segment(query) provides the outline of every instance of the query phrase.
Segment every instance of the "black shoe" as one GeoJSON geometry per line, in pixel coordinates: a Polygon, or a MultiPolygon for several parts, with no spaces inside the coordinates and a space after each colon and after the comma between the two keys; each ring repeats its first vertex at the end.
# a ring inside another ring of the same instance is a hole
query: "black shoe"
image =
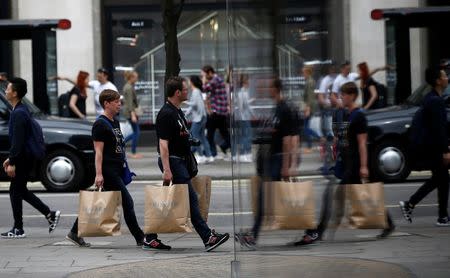
{"type": "Polygon", "coordinates": [[[9,231],[1,234],[2,239],[3,238],[25,238],[26,236],[23,229],[13,228],[9,231]]]}
{"type": "Polygon", "coordinates": [[[228,233],[222,234],[216,233],[215,230],[211,230],[211,234],[207,243],[205,243],[206,252],[209,252],[213,250],[225,242],[229,239],[229,235],[228,233]]]}
{"type": "Polygon", "coordinates": [[[395,225],[393,225],[389,227],[382,230],[381,234],[377,235],[377,238],[380,239],[386,238],[390,235],[392,234],[395,229],[395,225]]]}
{"type": "Polygon", "coordinates": [[[57,225],[59,222],[61,212],[58,210],[56,211],[51,211],[49,215],[46,218],[49,224],[49,233],[51,233],[55,230],[57,225]]]}
{"type": "Polygon", "coordinates": [[[144,239],[143,242],[142,249],[145,250],[171,250],[171,246],[167,245],[166,245],[163,243],[158,239],[153,239],[149,241],[146,240],[148,239],[144,239]]]}
{"type": "Polygon", "coordinates": [[[78,246],[81,247],[89,247],[92,245],[89,243],[85,242],[83,238],[82,237],[78,237],[77,234],[73,233],[74,232],[69,232],[69,233],[66,237],[66,239],[72,242],[78,246]]]}
{"type": "Polygon", "coordinates": [[[450,222],[449,217],[440,217],[442,218],[438,218],[437,221],[436,226],[441,227],[445,227],[450,226],[450,222]]]}
{"type": "Polygon", "coordinates": [[[255,249],[256,244],[256,240],[253,236],[248,233],[239,233],[235,234],[235,240],[241,244],[241,245],[245,246],[250,249],[255,249]]]}
{"type": "Polygon", "coordinates": [[[306,233],[301,240],[294,243],[294,246],[298,246],[309,245],[315,243],[319,238],[319,237],[318,233],[315,232],[310,234],[306,233]]]}
{"type": "Polygon", "coordinates": [[[410,223],[412,223],[412,220],[411,215],[414,207],[407,201],[400,201],[399,204],[401,210],[404,218],[406,218],[404,219],[410,223]]]}

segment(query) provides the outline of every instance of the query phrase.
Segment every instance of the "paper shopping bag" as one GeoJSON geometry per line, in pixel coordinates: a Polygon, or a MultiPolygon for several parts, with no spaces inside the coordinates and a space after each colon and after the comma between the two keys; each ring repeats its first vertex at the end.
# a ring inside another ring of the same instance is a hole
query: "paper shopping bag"
{"type": "Polygon", "coordinates": [[[211,192],[211,177],[207,176],[197,176],[193,178],[192,177],[191,182],[194,190],[197,194],[199,206],[200,213],[204,221],[207,222],[210,204],[211,192]]]}
{"type": "Polygon", "coordinates": [[[383,183],[367,183],[363,184],[351,184],[345,185],[345,192],[347,204],[346,213],[350,226],[359,229],[382,229],[387,227],[386,215],[384,203],[384,188],[383,183]]]}
{"type": "Polygon", "coordinates": [[[145,200],[144,233],[167,233],[190,232],[192,231],[188,224],[189,213],[190,209],[189,201],[188,184],[175,184],[168,186],[147,186],[145,189],[145,200]]]}
{"type": "Polygon", "coordinates": [[[270,188],[271,194],[266,196],[271,197],[270,207],[266,214],[268,219],[267,223],[271,226],[272,229],[287,230],[308,229],[316,228],[315,219],[315,203],[313,185],[311,181],[305,182],[272,182],[267,184],[270,188]]]}
{"type": "Polygon", "coordinates": [[[121,234],[120,229],[121,212],[122,206],[121,191],[86,191],[82,190],[80,193],[79,214],[78,219],[78,237],[89,237],[112,236],[117,236],[121,234]]]}

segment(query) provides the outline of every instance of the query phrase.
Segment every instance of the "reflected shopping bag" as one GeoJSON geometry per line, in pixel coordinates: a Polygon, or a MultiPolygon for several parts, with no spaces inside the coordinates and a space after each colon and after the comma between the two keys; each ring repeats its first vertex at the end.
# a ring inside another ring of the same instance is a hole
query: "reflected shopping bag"
{"type": "Polygon", "coordinates": [[[276,182],[266,183],[270,188],[270,194],[265,194],[266,198],[263,199],[271,198],[271,201],[265,200],[265,204],[270,204],[266,214],[267,222],[271,229],[284,230],[311,229],[316,228],[315,217],[315,203],[313,185],[311,181],[307,181],[305,182],[276,182]]]}
{"type": "Polygon", "coordinates": [[[211,194],[211,177],[207,176],[197,176],[193,178],[192,177],[191,182],[194,190],[197,194],[199,206],[200,213],[203,219],[207,222],[209,210],[211,194]]]}
{"type": "Polygon", "coordinates": [[[144,234],[153,233],[167,233],[190,232],[192,231],[188,225],[189,211],[190,211],[188,185],[186,184],[175,184],[177,185],[163,186],[146,186],[145,191],[145,211],[144,220],[145,224],[144,229],[144,234]]]}
{"type": "Polygon", "coordinates": [[[79,195],[80,197],[78,223],[78,237],[89,237],[112,236],[117,236],[121,234],[120,230],[121,210],[122,208],[121,191],[86,191],[82,190],[79,195]]]}
{"type": "Polygon", "coordinates": [[[383,183],[366,183],[364,184],[351,184],[345,185],[346,204],[346,213],[350,226],[357,229],[382,229],[387,227],[386,212],[384,202],[384,188],[383,183]]]}

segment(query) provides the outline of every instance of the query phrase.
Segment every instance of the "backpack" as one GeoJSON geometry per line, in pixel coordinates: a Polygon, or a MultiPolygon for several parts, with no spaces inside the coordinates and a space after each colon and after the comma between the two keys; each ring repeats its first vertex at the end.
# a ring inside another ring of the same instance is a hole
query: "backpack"
{"type": "Polygon", "coordinates": [[[424,108],[425,107],[421,106],[420,107],[414,114],[410,128],[410,136],[409,134],[410,147],[413,149],[418,150],[425,146],[426,144],[426,135],[427,131],[425,127],[424,120],[424,108]]]}
{"type": "Polygon", "coordinates": [[[27,141],[27,146],[31,153],[36,159],[41,160],[45,157],[46,149],[43,132],[41,127],[37,121],[32,117],[30,117],[30,136],[27,141]]]}
{"type": "Polygon", "coordinates": [[[69,91],[65,93],[60,95],[58,98],[58,108],[59,116],[62,117],[70,117],[70,109],[69,105],[70,101],[70,92],[72,91],[69,91]]]}

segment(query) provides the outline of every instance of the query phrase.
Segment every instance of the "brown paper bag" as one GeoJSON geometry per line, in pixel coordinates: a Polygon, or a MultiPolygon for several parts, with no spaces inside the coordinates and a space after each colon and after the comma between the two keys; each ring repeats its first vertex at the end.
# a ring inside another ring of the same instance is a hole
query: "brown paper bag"
{"type": "Polygon", "coordinates": [[[211,177],[207,176],[197,176],[193,178],[192,177],[191,181],[193,188],[197,194],[199,206],[200,213],[203,219],[207,222],[210,204],[211,192],[211,177]]]}
{"type": "Polygon", "coordinates": [[[316,228],[315,217],[315,203],[313,185],[311,181],[305,182],[272,182],[267,184],[270,188],[270,194],[265,195],[273,201],[269,202],[265,199],[265,204],[269,203],[270,205],[266,215],[268,219],[267,224],[271,226],[272,229],[287,230],[308,229],[316,228]]]}
{"type": "Polygon", "coordinates": [[[189,213],[190,209],[189,202],[188,184],[176,184],[169,186],[147,186],[145,189],[145,213],[144,220],[145,224],[144,229],[144,234],[153,233],[167,233],[190,232],[192,231],[188,224],[189,213]]]}
{"type": "Polygon", "coordinates": [[[385,208],[384,203],[384,188],[383,183],[368,183],[364,184],[353,184],[345,185],[345,191],[347,203],[347,216],[351,227],[359,229],[382,229],[387,227],[385,208]]]}
{"type": "Polygon", "coordinates": [[[89,237],[112,236],[117,236],[121,234],[120,229],[121,212],[122,206],[121,191],[86,191],[82,190],[80,193],[80,197],[78,223],[78,237],[89,237]]]}

